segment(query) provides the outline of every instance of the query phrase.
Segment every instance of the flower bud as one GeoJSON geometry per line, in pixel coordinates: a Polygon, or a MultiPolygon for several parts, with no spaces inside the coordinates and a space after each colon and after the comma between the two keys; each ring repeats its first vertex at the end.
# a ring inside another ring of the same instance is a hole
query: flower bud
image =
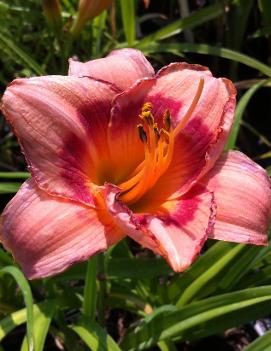
{"type": "Polygon", "coordinates": [[[55,32],[57,32],[61,29],[62,25],[61,7],[60,4],[59,0],[42,0],[42,2],[43,12],[49,27],[55,32]]]}
{"type": "Polygon", "coordinates": [[[77,17],[71,29],[71,33],[75,36],[77,36],[82,30],[87,21],[91,20],[97,16],[103,11],[109,7],[113,1],[114,0],[80,0],[79,4],[77,17]]]}

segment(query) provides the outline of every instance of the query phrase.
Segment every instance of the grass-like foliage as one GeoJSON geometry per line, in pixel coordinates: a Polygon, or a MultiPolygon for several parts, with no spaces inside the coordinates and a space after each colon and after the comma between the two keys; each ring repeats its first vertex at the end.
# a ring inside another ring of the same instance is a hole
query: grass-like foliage
{"type": "MultiPolygon", "coordinates": [[[[249,324],[253,320],[271,315],[271,247],[258,247],[222,242],[209,242],[201,256],[188,270],[181,274],[173,273],[163,260],[148,253],[126,240],[112,247],[106,252],[55,277],[36,281],[27,281],[11,256],[0,245],[0,351],[53,350],[81,351],[86,350],[105,351],[159,349],[163,351],[192,350],[206,337],[220,335],[226,345],[225,329],[249,324]]],[[[147,9],[142,0],[115,0],[108,9],[86,23],[76,33],[71,29],[77,15],[78,0],[61,0],[60,16],[52,22],[46,18],[42,2],[37,0],[1,0],[0,5],[0,81],[1,93],[14,78],[36,76],[48,74],[66,74],[68,57],[76,57],[83,61],[101,57],[116,48],[133,47],[141,49],[157,69],[173,61],[185,61],[207,65],[218,76],[226,76],[233,80],[238,91],[238,102],[234,126],[226,149],[241,149],[271,172],[271,101],[270,97],[271,75],[271,0],[190,1],[184,0],[150,1],[147,9]]],[[[9,127],[1,116],[0,123],[0,180],[1,210],[29,175],[16,139],[9,127]]],[[[271,336],[269,332],[243,349],[249,351],[270,351],[271,336]]],[[[207,350],[206,346],[202,346],[201,351],[207,350]]],[[[253,341],[255,334],[248,341],[253,341]]]]}

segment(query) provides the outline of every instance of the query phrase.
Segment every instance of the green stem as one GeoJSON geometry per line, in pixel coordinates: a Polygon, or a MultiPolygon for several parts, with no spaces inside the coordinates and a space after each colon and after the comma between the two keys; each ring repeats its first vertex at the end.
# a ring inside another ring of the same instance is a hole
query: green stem
{"type": "Polygon", "coordinates": [[[106,288],[106,278],[105,265],[105,261],[104,254],[102,253],[98,255],[98,270],[99,290],[99,295],[98,314],[98,320],[99,324],[103,326],[105,322],[105,308],[106,288]]]}
{"type": "Polygon", "coordinates": [[[88,260],[87,270],[85,280],[84,292],[83,309],[83,315],[92,323],[95,319],[96,310],[97,302],[97,284],[96,280],[97,272],[97,256],[95,256],[88,260]]]}

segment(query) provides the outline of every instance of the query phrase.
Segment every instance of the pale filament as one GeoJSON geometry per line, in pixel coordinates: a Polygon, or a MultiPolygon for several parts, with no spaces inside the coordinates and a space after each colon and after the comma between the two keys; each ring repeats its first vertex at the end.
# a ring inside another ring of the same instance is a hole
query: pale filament
{"type": "Polygon", "coordinates": [[[174,140],[179,133],[185,126],[192,115],[197,105],[202,94],[204,83],[204,79],[200,78],[196,93],[192,102],[185,115],[174,130],[171,123],[171,118],[169,110],[165,111],[163,118],[163,127],[159,130],[152,114],[152,106],[149,102],[143,105],[140,117],[142,124],[138,125],[139,136],[145,147],[145,158],[136,168],[132,173],[129,180],[117,185],[122,189],[121,200],[128,204],[132,204],[139,200],[157,181],[169,166],[172,160],[174,148],[174,140]]]}

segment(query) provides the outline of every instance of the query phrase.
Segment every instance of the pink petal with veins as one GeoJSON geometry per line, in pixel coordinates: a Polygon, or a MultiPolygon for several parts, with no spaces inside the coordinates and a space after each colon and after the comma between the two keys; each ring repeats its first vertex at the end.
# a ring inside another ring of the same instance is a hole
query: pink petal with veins
{"type": "Polygon", "coordinates": [[[207,239],[211,231],[214,224],[215,212],[215,205],[212,193],[198,188],[193,190],[187,197],[174,201],[169,201],[161,205],[160,208],[154,208],[152,213],[140,214],[134,213],[125,206],[118,198],[118,188],[108,186],[106,196],[108,209],[115,219],[121,229],[129,236],[143,246],[164,257],[175,271],[182,271],[189,267],[199,253],[204,243],[207,239]]]}
{"type": "Polygon", "coordinates": [[[7,206],[3,213],[3,224],[1,232],[1,240],[4,246],[7,250],[11,251],[15,259],[21,266],[24,272],[29,279],[43,278],[49,276],[57,274],[74,264],[86,260],[93,255],[108,248],[111,245],[121,239],[124,235],[115,225],[113,219],[102,210],[97,210],[72,201],[51,196],[37,187],[33,180],[27,180],[16,195],[7,206]]]}
{"type": "Polygon", "coordinates": [[[93,205],[93,199],[90,189],[93,182],[102,183],[105,171],[104,167],[108,167],[107,129],[109,120],[112,99],[116,92],[111,85],[99,82],[92,79],[60,76],[48,76],[39,78],[19,79],[15,80],[7,89],[3,97],[3,111],[8,121],[12,126],[19,140],[26,158],[30,171],[40,187],[51,194],[76,200],[93,205]]]}
{"type": "Polygon", "coordinates": [[[93,60],[84,63],[70,59],[69,62],[69,75],[78,77],[89,76],[99,80],[103,80],[112,83],[121,91],[126,89],[132,85],[138,79],[146,77],[152,77],[154,74],[154,70],[149,62],[142,53],[141,51],[134,49],[121,49],[112,51],[107,57],[93,60]]]}
{"type": "Polygon", "coordinates": [[[268,241],[267,233],[271,217],[271,183],[266,171],[243,154],[236,151],[232,151],[223,154],[209,173],[203,178],[201,182],[209,190],[214,192],[215,199],[217,206],[217,215],[214,227],[209,237],[214,239],[245,243],[260,245],[266,245],[268,241]]]}

